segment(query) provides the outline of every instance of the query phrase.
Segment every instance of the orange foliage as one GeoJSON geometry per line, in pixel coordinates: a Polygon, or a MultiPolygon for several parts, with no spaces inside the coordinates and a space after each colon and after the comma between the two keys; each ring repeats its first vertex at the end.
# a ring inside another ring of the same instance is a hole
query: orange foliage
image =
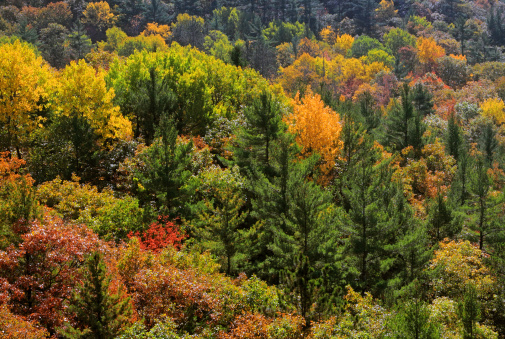
{"type": "Polygon", "coordinates": [[[1,338],[6,339],[38,339],[45,338],[49,337],[49,333],[46,330],[38,328],[36,323],[28,321],[22,317],[15,315],[11,313],[6,305],[0,305],[0,328],[1,338]]]}
{"type": "Polygon", "coordinates": [[[300,98],[299,92],[296,96],[293,102],[293,114],[286,118],[289,127],[289,131],[296,134],[296,141],[302,148],[301,152],[304,157],[307,157],[314,153],[321,154],[321,170],[325,176],[329,175],[334,167],[336,159],[341,149],[342,145],[340,139],[340,135],[342,128],[339,115],[330,108],[325,106],[319,94],[314,94],[309,87],[303,101],[300,98]]]}
{"type": "Polygon", "coordinates": [[[417,41],[417,47],[419,60],[423,63],[433,63],[437,59],[445,55],[445,51],[444,48],[438,45],[433,38],[429,38],[419,37],[417,41]]]}
{"type": "Polygon", "coordinates": [[[279,317],[275,319],[265,317],[264,315],[256,313],[246,313],[239,316],[233,322],[231,331],[227,333],[222,331],[218,334],[218,338],[223,339],[237,339],[241,338],[258,339],[279,338],[278,334],[282,334],[281,338],[295,338],[302,337],[302,330],[304,323],[302,316],[296,316],[288,314],[279,314],[279,317]]]}

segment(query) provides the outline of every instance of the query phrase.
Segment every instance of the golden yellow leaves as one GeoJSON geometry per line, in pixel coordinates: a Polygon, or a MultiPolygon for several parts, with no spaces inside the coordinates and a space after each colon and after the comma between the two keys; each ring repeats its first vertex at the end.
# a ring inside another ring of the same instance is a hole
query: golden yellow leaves
{"type": "Polygon", "coordinates": [[[131,136],[131,123],[119,113],[119,107],[113,104],[114,92],[112,89],[107,90],[104,79],[104,74],[101,70],[97,71],[82,60],[79,63],[73,62],[62,71],[59,81],[58,95],[56,96],[55,101],[59,114],[69,117],[74,117],[86,119],[102,139],[124,139],[131,136]]]}
{"type": "Polygon", "coordinates": [[[287,117],[287,122],[289,125],[289,131],[295,134],[297,143],[302,147],[301,154],[306,157],[314,153],[321,154],[321,169],[324,175],[328,175],[335,165],[335,160],[339,153],[342,146],[340,139],[340,135],[342,128],[339,115],[330,108],[325,106],[319,95],[312,92],[309,87],[302,101],[298,92],[293,102],[293,114],[287,117]]]}
{"type": "Polygon", "coordinates": [[[44,102],[48,95],[49,82],[51,81],[52,75],[50,68],[39,55],[38,57],[33,49],[27,44],[17,41],[12,44],[0,44],[0,121],[6,128],[9,146],[18,146],[22,141],[31,132],[38,127],[42,119],[39,115],[35,120],[32,115],[42,108],[41,102],[44,102]]]}
{"type": "Polygon", "coordinates": [[[433,62],[437,59],[445,55],[445,49],[437,44],[433,38],[429,38],[419,37],[417,41],[417,47],[419,60],[423,63],[429,63],[433,62]]]}
{"type": "Polygon", "coordinates": [[[116,18],[112,12],[108,3],[104,1],[94,2],[89,3],[83,13],[83,23],[88,24],[95,26],[100,30],[103,31],[113,26],[116,20],[116,18]]]}
{"type": "Polygon", "coordinates": [[[157,35],[161,36],[164,40],[168,40],[171,36],[171,31],[169,26],[167,25],[159,25],[156,23],[148,23],[145,30],[141,33],[141,35],[148,36],[157,35]]]}
{"type": "Polygon", "coordinates": [[[492,119],[499,125],[503,124],[505,121],[505,104],[502,99],[498,98],[489,98],[482,103],[480,107],[482,111],[482,115],[492,119]]]}

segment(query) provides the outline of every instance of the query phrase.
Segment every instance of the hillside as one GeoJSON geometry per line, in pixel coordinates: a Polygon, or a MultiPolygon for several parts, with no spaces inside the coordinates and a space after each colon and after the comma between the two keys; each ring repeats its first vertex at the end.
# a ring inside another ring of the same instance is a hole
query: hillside
{"type": "Polygon", "coordinates": [[[505,2],[481,0],[405,1],[346,0],[206,1],[123,0],[91,1],[6,0],[0,4],[0,338],[21,338],[505,338],[505,13],[505,2]]]}

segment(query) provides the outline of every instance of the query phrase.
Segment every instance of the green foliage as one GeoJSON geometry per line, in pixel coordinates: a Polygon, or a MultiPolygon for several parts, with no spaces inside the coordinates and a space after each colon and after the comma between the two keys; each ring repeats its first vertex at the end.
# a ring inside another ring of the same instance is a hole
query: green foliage
{"type": "Polygon", "coordinates": [[[371,141],[368,137],[359,146],[352,167],[348,169],[340,184],[342,188],[339,194],[345,211],[341,217],[340,226],[345,243],[343,254],[350,275],[354,276],[359,289],[365,291],[381,291],[387,283],[388,271],[392,270],[398,262],[395,252],[399,250],[398,245],[407,232],[408,221],[411,217],[412,212],[397,184],[392,181],[392,171],[388,160],[381,160],[379,151],[372,146],[371,141]]]}
{"type": "Polygon", "coordinates": [[[191,159],[190,155],[192,148],[192,142],[177,142],[177,131],[175,125],[172,120],[163,117],[157,132],[158,139],[150,146],[137,156],[138,164],[134,169],[133,180],[137,185],[136,190],[143,204],[155,203],[161,214],[171,215],[174,212],[174,217],[178,216],[177,210],[180,208],[179,201],[181,194],[180,189],[192,173],[188,170],[191,159]]]}
{"type": "Polygon", "coordinates": [[[311,38],[313,36],[306,36],[307,32],[305,23],[296,22],[294,23],[284,22],[280,22],[272,21],[262,32],[264,36],[269,42],[275,46],[277,46],[283,43],[288,43],[300,40],[305,37],[311,38]]]}
{"type": "Polygon", "coordinates": [[[130,117],[134,125],[133,129],[136,136],[146,135],[146,129],[143,125],[145,119],[153,120],[153,125],[157,126],[156,119],[160,118],[160,113],[164,111],[173,118],[181,132],[196,135],[204,135],[208,127],[212,125],[218,117],[235,118],[242,105],[248,105],[264,90],[269,91],[267,81],[250,69],[240,70],[231,65],[227,65],[221,61],[190,48],[173,44],[167,52],[149,53],[145,51],[136,53],[123,61],[117,60],[112,64],[107,79],[109,86],[114,88],[116,95],[116,101],[121,107],[124,114],[130,117]],[[164,107],[161,103],[168,102],[167,96],[173,96],[173,106],[164,107]],[[159,112],[153,117],[154,112],[159,112]]]}
{"type": "Polygon", "coordinates": [[[199,206],[196,206],[199,220],[195,222],[196,226],[194,231],[197,237],[201,239],[204,247],[213,251],[216,255],[224,258],[224,265],[228,274],[234,271],[232,260],[240,246],[242,234],[239,230],[247,216],[247,212],[242,211],[245,201],[242,191],[243,181],[239,173],[238,167],[223,170],[214,167],[203,172],[193,180],[198,180],[197,189],[203,195],[204,201],[200,201],[199,206]]]}
{"type": "Polygon", "coordinates": [[[416,38],[412,35],[406,31],[400,28],[393,28],[386,33],[383,37],[385,47],[392,51],[395,56],[398,56],[398,51],[399,53],[400,48],[408,46],[415,47],[416,43],[416,38]]]}
{"type": "Polygon", "coordinates": [[[366,35],[362,35],[355,39],[353,43],[350,51],[352,56],[356,58],[362,57],[367,55],[369,51],[376,49],[385,51],[384,45],[377,40],[366,35]]]}
{"type": "Polygon", "coordinates": [[[418,299],[414,299],[398,305],[398,312],[395,316],[392,322],[393,338],[400,338],[431,339],[440,338],[440,325],[431,319],[431,311],[428,304],[418,299]]]}
{"type": "Polygon", "coordinates": [[[125,296],[121,288],[113,294],[109,291],[110,279],[107,275],[105,266],[103,262],[102,255],[98,252],[93,252],[89,257],[86,263],[87,275],[81,287],[70,302],[69,310],[76,315],[77,326],[73,326],[67,325],[62,334],[66,338],[79,338],[110,339],[114,338],[118,335],[132,313],[130,299],[125,296]]]}
{"type": "Polygon", "coordinates": [[[40,202],[48,207],[53,208],[55,212],[67,220],[73,220],[77,222],[86,224],[100,236],[107,240],[113,240],[118,241],[126,239],[127,233],[143,230],[145,224],[150,220],[145,220],[144,210],[139,207],[139,203],[137,199],[127,196],[121,198],[116,198],[111,190],[104,190],[100,193],[97,188],[88,184],[80,185],[76,176],[73,181],[64,181],[58,178],[40,185],[37,190],[37,197],[40,202]]]}
{"type": "Polygon", "coordinates": [[[268,92],[263,92],[258,99],[254,100],[252,104],[244,109],[245,124],[240,130],[237,137],[237,141],[238,147],[233,148],[236,163],[242,168],[250,170],[254,167],[265,173],[270,173],[270,150],[271,146],[276,140],[281,132],[282,127],[281,123],[282,115],[282,108],[280,103],[268,92]]]}
{"type": "Polygon", "coordinates": [[[476,287],[472,284],[468,284],[465,289],[463,300],[458,306],[458,310],[463,324],[463,339],[473,339],[477,337],[476,323],[480,320],[481,312],[477,294],[476,287]]]}

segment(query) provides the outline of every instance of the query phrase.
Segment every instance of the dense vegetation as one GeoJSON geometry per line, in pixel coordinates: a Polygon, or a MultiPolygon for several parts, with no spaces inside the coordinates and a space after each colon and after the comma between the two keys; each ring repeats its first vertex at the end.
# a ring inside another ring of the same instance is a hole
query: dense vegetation
{"type": "Polygon", "coordinates": [[[95,1],[5,0],[0,6],[0,337],[5,338],[405,338],[505,338],[505,21],[505,2],[485,0],[394,1],[358,0],[251,0],[247,1],[119,0],[95,1]]]}

